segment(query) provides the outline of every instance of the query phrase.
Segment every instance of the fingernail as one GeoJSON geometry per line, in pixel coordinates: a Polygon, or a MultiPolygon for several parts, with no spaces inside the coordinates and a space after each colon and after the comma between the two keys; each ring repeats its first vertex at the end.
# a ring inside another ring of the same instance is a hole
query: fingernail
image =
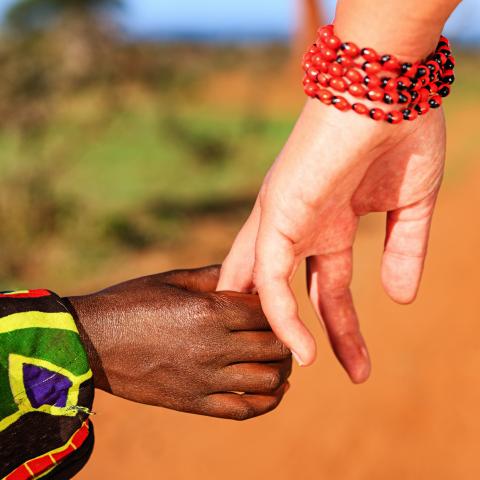
{"type": "Polygon", "coordinates": [[[300,367],[306,366],[305,365],[305,364],[300,357],[295,351],[292,351],[292,355],[295,360],[300,367]]]}

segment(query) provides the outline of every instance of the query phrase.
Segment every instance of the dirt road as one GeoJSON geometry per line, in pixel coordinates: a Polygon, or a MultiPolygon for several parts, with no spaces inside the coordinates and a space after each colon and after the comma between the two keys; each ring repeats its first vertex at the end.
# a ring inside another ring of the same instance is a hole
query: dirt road
{"type": "MultiPolygon", "coordinates": [[[[371,381],[363,386],[352,386],[332,356],[305,298],[302,275],[295,280],[304,316],[314,329],[319,340],[319,357],[314,367],[294,370],[291,389],[279,410],[262,418],[240,424],[180,414],[133,404],[98,393],[95,409],[98,413],[95,418],[97,445],[91,462],[78,479],[96,479],[237,480],[321,480],[476,480],[480,477],[480,291],[477,270],[480,266],[480,172],[468,172],[468,182],[450,182],[443,191],[436,217],[424,283],[417,304],[407,307],[394,306],[380,289],[379,265],[383,228],[382,218],[371,218],[363,223],[357,247],[354,292],[365,335],[370,346],[374,368],[371,381]]],[[[223,230],[206,222],[192,237],[196,245],[171,261],[159,254],[138,259],[133,273],[138,274],[178,266],[205,264],[220,259],[234,230],[230,227],[223,230]]],[[[114,274],[120,279],[132,274],[132,267],[114,274]]]]}

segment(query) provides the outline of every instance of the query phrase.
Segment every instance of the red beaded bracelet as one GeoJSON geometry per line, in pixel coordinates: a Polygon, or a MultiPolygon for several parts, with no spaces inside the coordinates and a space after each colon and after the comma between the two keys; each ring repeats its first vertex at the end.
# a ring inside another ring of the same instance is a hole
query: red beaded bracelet
{"type": "Polygon", "coordinates": [[[392,55],[379,55],[371,48],[360,48],[352,42],[343,43],[334,33],[334,25],[328,25],[319,29],[316,41],[304,56],[302,65],[305,75],[303,82],[305,93],[312,98],[316,98],[326,105],[333,105],[341,111],[352,110],[361,115],[367,115],[376,121],[384,120],[395,125],[403,120],[415,120],[420,115],[424,115],[432,108],[440,108],[443,97],[450,95],[450,86],[455,82],[454,72],[455,62],[448,39],[442,35],[435,51],[424,62],[410,63],[402,63],[392,55]],[[369,108],[365,104],[356,102],[352,104],[343,96],[337,93],[348,93],[351,97],[392,105],[399,105],[398,109],[387,112],[381,108],[369,108]]]}

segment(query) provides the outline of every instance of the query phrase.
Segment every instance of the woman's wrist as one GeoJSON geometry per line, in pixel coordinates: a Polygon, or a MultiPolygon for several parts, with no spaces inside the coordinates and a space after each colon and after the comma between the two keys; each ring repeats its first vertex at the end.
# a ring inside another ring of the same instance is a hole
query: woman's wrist
{"type": "Polygon", "coordinates": [[[393,0],[378,0],[366,2],[362,0],[338,0],[335,21],[335,31],[338,36],[346,41],[351,41],[362,47],[367,46],[372,48],[381,54],[387,53],[395,55],[398,59],[404,62],[413,62],[423,59],[434,51],[441,33],[448,18],[458,4],[460,0],[406,0],[400,2],[393,0]]]}

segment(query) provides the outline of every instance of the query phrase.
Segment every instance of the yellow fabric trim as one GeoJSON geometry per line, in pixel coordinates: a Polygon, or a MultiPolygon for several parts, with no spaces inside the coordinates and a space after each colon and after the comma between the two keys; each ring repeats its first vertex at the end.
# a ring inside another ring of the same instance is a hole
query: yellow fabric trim
{"type": "Polygon", "coordinates": [[[24,294],[29,293],[29,290],[19,290],[17,291],[8,292],[4,292],[1,294],[6,295],[13,295],[24,294]]]}
{"type": "Polygon", "coordinates": [[[18,407],[18,411],[0,421],[0,431],[5,429],[16,421],[24,414],[35,411],[42,412],[57,416],[75,417],[79,411],[75,408],[78,404],[79,389],[81,384],[92,377],[92,371],[90,370],[82,376],[75,376],[71,372],[47,361],[43,360],[26,357],[15,354],[9,354],[9,380],[11,389],[15,402],[18,407]],[[27,363],[56,372],[68,378],[72,383],[68,393],[66,407],[57,407],[49,405],[43,405],[38,408],[34,408],[31,404],[25,391],[23,381],[23,365],[27,363]]]}
{"type": "Polygon", "coordinates": [[[59,329],[66,330],[78,333],[78,331],[70,313],[65,312],[51,313],[32,311],[28,311],[28,312],[16,313],[0,318],[0,334],[7,333],[17,330],[31,328],[36,328],[59,329]]]}

